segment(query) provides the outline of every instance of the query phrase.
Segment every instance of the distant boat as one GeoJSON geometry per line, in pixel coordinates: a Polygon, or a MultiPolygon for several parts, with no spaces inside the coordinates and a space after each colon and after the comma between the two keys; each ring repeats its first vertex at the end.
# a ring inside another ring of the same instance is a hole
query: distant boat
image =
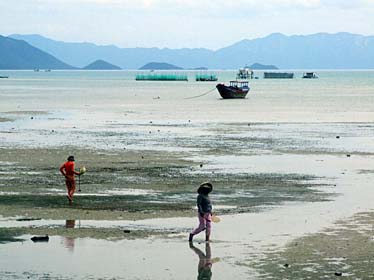
{"type": "Polygon", "coordinates": [[[39,69],[34,69],[34,72],[39,72],[41,70],[39,69]]]}
{"type": "Polygon", "coordinates": [[[264,72],[264,78],[267,79],[293,79],[294,75],[294,73],[280,72],[264,72]]]}
{"type": "Polygon", "coordinates": [[[45,69],[45,72],[51,72],[51,69],[45,69]]]}
{"type": "Polygon", "coordinates": [[[301,78],[308,79],[317,79],[318,77],[315,72],[305,72],[304,74],[303,72],[303,77],[301,78]]]}
{"type": "Polygon", "coordinates": [[[230,81],[230,82],[229,86],[228,86],[224,84],[217,84],[217,86],[216,87],[220,94],[223,99],[224,99],[245,98],[250,89],[248,83],[248,81],[230,81]]]}
{"type": "Polygon", "coordinates": [[[253,70],[249,69],[251,68],[245,67],[240,69],[239,69],[237,74],[236,77],[238,79],[252,79],[253,77],[253,70]]]}
{"type": "Polygon", "coordinates": [[[9,78],[9,76],[0,76],[0,78],[5,79],[5,78],[9,78]]]}

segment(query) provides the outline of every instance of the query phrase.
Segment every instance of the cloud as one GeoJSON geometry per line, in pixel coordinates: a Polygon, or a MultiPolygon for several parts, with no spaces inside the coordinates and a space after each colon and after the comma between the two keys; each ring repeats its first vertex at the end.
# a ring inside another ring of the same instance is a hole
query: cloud
{"type": "Polygon", "coordinates": [[[296,34],[307,34],[321,32],[335,32],[344,31],[363,34],[373,34],[374,26],[374,0],[238,0],[234,1],[226,0],[70,0],[17,0],[17,4],[8,0],[0,0],[0,15],[1,19],[0,34],[25,33],[37,33],[53,38],[66,41],[89,41],[101,44],[115,44],[125,47],[143,46],[148,47],[206,47],[216,49],[243,39],[260,37],[276,32],[281,32],[289,35],[296,34]]]}
{"type": "Polygon", "coordinates": [[[374,1],[370,0],[356,0],[352,1],[342,0],[319,0],[320,2],[320,7],[323,8],[329,9],[330,8],[335,8],[345,10],[349,10],[370,9],[374,8],[374,1]]]}
{"type": "Polygon", "coordinates": [[[220,16],[229,17],[244,16],[251,17],[260,14],[287,13],[291,11],[297,11],[301,12],[309,10],[341,9],[346,10],[374,8],[374,0],[353,0],[355,1],[340,0],[242,0],[231,1],[225,0],[133,0],[17,0],[21,3],[33,4],[41,6],[55,6],[61,9],[74,9],[80,6],[89,7],[90,9],[115,7],[119,11],[133,11],[139,13],[155,12],[161,15],[172,15],[177,14],[193,16],[220,16]]]}
{"type": "Polygon", "coordinates": [[[275,9],[286,7],[313,7],[319,4],[321,0],[264,0],[260,1],[256,0],[238,0],[234,1],[220,0],[210,1],[212,0],[17,0],[20,2],[28,3],[53,5],[72,4],[78,5],[83,4],[88,4],[105,6],[106,5],[128,8],[135,8],[137,9],[142,8],[146,9],[150,8],[155,9],[176,9],[174,8],[183,9],[212,9],[216,10],[218,9],[223,11],[229,9],[245,9],[249,8],[258,9],[268,8],[275,9]]]}

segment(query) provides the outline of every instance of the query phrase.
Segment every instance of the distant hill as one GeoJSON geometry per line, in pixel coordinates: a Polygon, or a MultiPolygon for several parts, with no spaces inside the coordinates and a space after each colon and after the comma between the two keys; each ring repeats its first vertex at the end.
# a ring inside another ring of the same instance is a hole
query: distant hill
{"type": "Polygon", "coordinates": [[[53,56],[37,48],[32,46],[24,41],[2,36],[0,34],[0,69],[65,69],[73,69],[75,68],[59,60],[53,56]]]}
{"type": "Polygon", "coordinates": [[[275,67],[277,66],[271,65],[266,65],[258,63],[256,63],[252,64],[249,68],[255,70],[276,70],[280,68],[275,67]]]}
{"type": "Polygon", "coordinates": [[[88,70],[120,70],[121,68],[115,65],[109,63],[103,60],[97,60],[84,67],[83,69],[88,70]]]}
{"type": "Polygon", "coordinates": [[[161,62],[150,62],[138,69],[141,70],[182,70],[183,68],[170,64],[161,62]]]}
{"type": "Polygon", "coordinates": [[[99,58],[119,66],[124,69],[137,69],[150,61],[166,61],[171,64],[178,65],[186,69],[192,69],[203,65],[210,69],[237,69],[258,61],[267,65],[275,65],[281,69],[370,69],[374,69],[374,36],[368,36],[346,33],[338,33],[334,34],[320,33],[309,35],[300,35],[286,36],[279,33],[275,33],[262,38],[240,41],[234,44],[216,51],[198,48],[194,49],[142,48],[121,48],[114,46],[99,46],[89,43],[69,43],[52,40],[38,35],[12,35],[13,38],[22,39],[35,46],[74,66],[82,67],[99,58]]]}
{"type": "Polygon", "coordinates": [[[208,70],[208,68],[206,67],[196,67],[191,70],[208,70]]]}

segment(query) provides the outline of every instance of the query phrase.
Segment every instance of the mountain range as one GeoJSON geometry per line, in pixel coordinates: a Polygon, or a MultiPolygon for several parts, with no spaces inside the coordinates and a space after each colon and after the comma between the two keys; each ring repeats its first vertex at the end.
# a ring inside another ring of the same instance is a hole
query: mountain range
{"type": "Polygon", "coordinates": [[[61,61],[49,54],[37,48],[32,46],[24,41],[16,40],[8,37],[0,36],[0,69],[43,69],[73,69],[75,68],[61,61]]]}
{"type": "MultiPolygon", "coordinates": [[[[232,45],[214,51],[202,48],[189,49],[149,48],[120,48],[113,45],[101,46],[90,43],[71,43],[53,40],[39,35],[11,35],[10,38],[21,40],[53,56],[59,61],[75,67],[82,68],[93,61],[100,59],[112,64],[117,65],[123,69],[137,69],[150,62],[155,61],[167,63],[190,69],[203,66],[212,69],[235,69],[258,62],[262,64],[275,65],[281,69],[374,69],[374,36],[366,36],[348,33],[338,33],[334,34],[320,33],[309,35],[299,35],[287,36],[279,33],[275,33],[263,38],[248,40],[243,40],[232,45]]],[[[0,54],[3,51],[0,44],[0,54]]]]}

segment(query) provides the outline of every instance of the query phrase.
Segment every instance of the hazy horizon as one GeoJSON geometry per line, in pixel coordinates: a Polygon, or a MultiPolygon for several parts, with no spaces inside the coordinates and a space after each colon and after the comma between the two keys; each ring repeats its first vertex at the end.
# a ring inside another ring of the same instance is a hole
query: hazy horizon
{"type": "Polygon", "coordinates": [[[115,45],[122,48],[144,47],[149,48],[205,48],[213,50],[222,48],[244,39],[252,39],[264,37],[273,33],[281,33],[288,36],[293,35],[306,35],[318,33],[331,33],[346,32],[367,36],[373,34],[374,18],[374,2],[367,0],[349,1],[327,0],[265,0],[260,2],[253,0],[240,0],[233,2],[218,0],[214,2],[203,0],[192,0],[188,1],[180,0],[171,1],[163,0],[145,0],[141,1],[117,0],[20,0],[15,5],[13,1],[0,0],[0,7],[2,22],[0,29],[0,34],[8,35],[15,34],[39,34],[58,41],[73,42],[90,42],[100,45],[115,45]]]}

